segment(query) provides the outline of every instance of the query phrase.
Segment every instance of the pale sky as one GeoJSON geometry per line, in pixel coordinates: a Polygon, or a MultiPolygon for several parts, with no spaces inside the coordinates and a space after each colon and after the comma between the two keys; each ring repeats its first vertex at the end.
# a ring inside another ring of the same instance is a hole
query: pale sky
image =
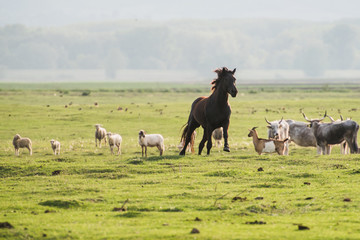
{"type": "Polygon", "coordinates": [[[341,19],[354,18],[360,18],[360,0],[220,0],[183,0],[179,1],[161,0],[88,0],[0,0],[0,26],[11,24],[23,24],[33,26],[54,26],[80,23],[106,21],[112,21],[122,19],[143,19],[154,20],[185,19],[189,18],[194,19],[254,18],[289,19],[296,19],[314,21],[333,21],[341,19]]]}

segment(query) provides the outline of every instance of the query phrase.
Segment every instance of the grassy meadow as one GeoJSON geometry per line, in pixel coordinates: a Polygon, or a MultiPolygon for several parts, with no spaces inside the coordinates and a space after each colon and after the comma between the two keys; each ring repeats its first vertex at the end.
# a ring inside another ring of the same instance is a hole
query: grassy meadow
{"type": "MultiPolygon", "coordinates": [[[[178,156],[178,147],[181,127],[187,120],[192,101],[197,97],[209,94],[210,85],[152,84],[148,83],[108,84],[0,84],[0,223],[9,222],[13,228],[7,228],[1,223],[0,239],[360,239],[360,155],[341,155],[338,146],[334,146],[331,156],[317,156],[315,148],[303,148],[290,144],[290,156],[281,156],[270,154],[258,156],[248,135],[248,129],[258,125],[259,137],[267,137],[265,117],[271,121],[280,118],[302,120],[301,110],[310,118],[322,117],[325,110],[336,120],[340,114],[360,122],[360,91],[357,86],[336,85],[243,86],[238,82],[238,97],[229,99],[232,109],[232,113],[229,134],[230,153],[223,152],[221,147],[214,146],[209,156],[204,155],[188,154],[183,157],[178,156]],[[94,139],[95,123],[100,123],[109,131],[121,134],[123,139],[121,156],[111,155],[108,145],[96,149],[94,139]],[[148,159],[142,158],[137,136],[140,129],[144,129],[148,133],[159,133],[164,136],[166,149],[162,158],[156,148],[148,148],[148,159]],[[11,139],[16,133],[31,138],[33,145],[33,155],[22,149],[19,157],[15,157],[11,139]],[[61,141],[61,155],[54,157],[50,144],[51,138],[61,141]],[[195,227],[200,233],[190,233],[195,227]]],[[[202,134],[202,129],[197,129],[196,149],[202,134]]]]}

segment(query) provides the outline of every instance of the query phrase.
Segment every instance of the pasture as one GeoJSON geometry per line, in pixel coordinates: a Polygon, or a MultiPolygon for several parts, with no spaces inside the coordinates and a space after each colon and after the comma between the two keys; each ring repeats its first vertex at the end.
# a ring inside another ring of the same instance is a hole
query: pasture
{"type": "MultiPolygon", "coordinates": [[[[192,101],[198,96],[209,95],[210,85],[191,85],[157,84],[155,88],[150,84],[70,84],[42,85],[0,84],[0,190],[0,223],[9,222],[14,228],[7,228],[1,225],[0,238],[7,239],[360,239],[360,155],[340,155],[339,147],[335,145],[330,156],[317,156],[315,148],[303,148],[290,144],[290,156],[258,155],[254,150],[251,138],[247,137],[248,130],[257,125],[260,137],[266,138],[267,132],[265,117],[270,121],[282,118],[303,121],[301,111],[311,118],[322,116],[325,110],[334,118],[339,119],[339,113],[360,123],[360,92],[358,87],[349,85],[299,86],[242,86],[239,80],[237,97],[229,99],[232,109],[229,132],[230,154],[213,145],[210,156],[191,154],[180,156],[177,146],[180,139],[180,130],[187,120],[192,101]],[[122,156],[111,155],[109,145],[95,149],[94,126],[100,122],[107,130],[122,135],[122,156]],[[148,148],[148,159],[141,158],[141,148],[138,144],[138,131],[143,128],[147,133],[159,133],[164,136],[166,150],[161,158],[156,148],[148,148]],[[29,156],[27,150],[20,150],[20,157],[15,157],[12,139],[16,133],[31,138],[33,145],[33,155],[29,156]],[[54,156],[50,144],[51,138],[61,141],[61,155],[54,156]],[[195,227],[200,233],[190,233],[195,227]]],[[[197,128],[196,149],[202,135],[202,130],[197,128]]]]}

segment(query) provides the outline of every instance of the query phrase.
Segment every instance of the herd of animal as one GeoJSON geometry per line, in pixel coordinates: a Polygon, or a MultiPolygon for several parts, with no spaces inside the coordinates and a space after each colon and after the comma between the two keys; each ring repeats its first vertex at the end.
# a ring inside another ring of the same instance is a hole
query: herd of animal
{"type": "MultiPolygon", "coordinates": [[[[359,125],[354,121],[350,119],[345,120],[341,117],[339,120],[335,120],[325,112],[324,116],[319,119],[308,119],[303,112],[304,119],[310,123],[291,120],[277,120],[270,122],[265,118],[268,129],[268,139],[259,138],[255,127],[249,130],[248,137],[252,137],[255,150],[260,156],[263,153],[276,153],[280,155],[289,155],[289,143],[293,142],[297,145],[304,147],[317,147],[317,154],[330,154],[332,145],[340,144],[340,149],[342,154],[355,153],[359,151],[357,143],[357,133],[359,129],[359,125]],[[331,123],[321,123],[327,116],[331,120],[331,123]]],[[[121,148],[122,138],[120,134],[108,132],[99,124],[95,124],[95,145],[101,147],[102,140],[110,146],[111,154],[114,154],[114,148],[117,147],[117,155],[121,154],[121,148]]],[[[165,148],[163,135],[157,134],[146,134],[144,130],[140,130],[138,136],[138,142],[142,149],[142,157],[147,157],[147,147],[157,147],[162,157],[165,148]]],[[[20,148],[27,148],[32,156],[32,141],[28,138],[22,138],[19,134],[15,134],[13,141],[15,151],[15,155],[18,156],[20,148]]],[[[215,129],[212,133],[212,137],[215,141],[217,146],[221,146],[221,141],[223,137],[223,127],[215,129]]],[[[53,138],[50,142],[54,155],[59,155],[61,143],[53,138]]],[[[195,152],[194,146],[196,135],[195,130],[187,147],[188,152],[195,152]]],[[[182,139],[178,146],[179,150],[183,149],[186,139],[182,139]]]]}
{"type": "MultiPolygon", "coordinates": [[[[248,137],[252,137],[255,150],[258,154],[275,152],[281,155],[289,155],[289,143],[292,142],[300,146],[307,147],[317,147],[317,154],[330,154],[332,145],[341,144],[341,152],[346,155],[350,148],[350,153],[358,153],[357,136],[359,125],[354,121],[350,119],[341,119],[336,121],[326,113],[321,119],[308,119],[303,112],[303,116],[307,122],[303,122],[283,119],[270,122],[265,118],[268,125],[268,139],[259,138],[254,126],[249,132],[248,137]],[[328,123],[321,122],[328,116],[332,122],[328,123]]],[[[228,135],[229,121],[231,113],[231,109],[228,100],[228,94],[235,98],[238,93],[235,82],[236,80],[234,76],[236,69],[232,71],[224,67],[214,71],[219,76],[212,83],[212,94],[208,97],[199,97],[192,104],[188,120],[184,127],[179,147],[180,155],[184,155],[187,149],[194,153],[194,143],[196,134],[195,129],[201,126],[204,130],[202,139],[199,145],[198,153],[200,156],[206,142],[207,152],[208,156],[212,147],[212,139],[213,137],[219,146],[219,140],[224,139],[224,146],[223,150],[229,152],[228,135]]],[[[112,154],[114,153],[113,148],[117,148],[117,153],[121,155],[121,148],[122,138],[119,134],[108,132],[99,124],[95,124],[95,141],[96,147],[98,140],[100,148],[102,139],[109,142],[110,149],[112,154]]],[[[138,135],[139,144],[142,149],[142,156],[147,156],[147,147],[157,147],[162,155],[165,149],[164,144],[164,138],[159,134],[146,134],[144,130],[141,130],[138,135]]],[[[15,149],[15,155],[19,155],[19,148],[27,148],[32,155],[32,144],[30,138],[23,138],[17,133],[12,141],[15,149]]],[[[60,153],[60,142],[54,140],[50,140],[51,146],[55,155],[60,153]]]]}
{"type": "MultiPolygon", "coordinates": [[[[121,148],[122,138],[119,134],[115,133],[107,132],[105,128],[101,127],[101,124],[95,124],[95,147],[101,147],[101,142],[108,143],[110,148],[111,154],[114,154],[114,148],[117,147],[117,155],[121,155],[121,148]]],[[[140,130],[139,133],[138,142],[142,149],[142,157],[147,157],[147,147],[157,147],[160,152],[160,157],[165,150],[164,139],[161,134],[146,134],[144,130],[140,130]]],[[[19,148],[27,148],[29,151],[29,155],[32,155],[32,143],[31,139],[22,137],[18,134],[16,134],[13,139],[13,145],[15,149],[15,155],[19,157],[19,148]]],[[[59,141],[52,139],[51,138],[50,142],[54,155],[60,155],[60,147],[61,145],[59,141]]],[[[213,135],[214,139],[217,143],[217,145],[221,145],[222,133],[222,128],[214,130],[213,135]]],[[[194,144],[196,133],[194,131],[192,144],[188,146],[189,151],[194,152],[194,144]]],[[[184,140],[178,146],[179,149],[183,148],[184,140]]]]}
{"type": "Polygon", "coordinates": [[[308,122],[303,122],[291,120],[283,120],[283,119],[270,122],[265,118],[265,120],[268,124],[268,139],[262,139],[258,138],[255,127],[250,130],[249,137],[253,137],[253,141],[256,151],[260,154],[266,152],[276,152],[280,155],[288,155],[289,151],[289,142],[293,142],[298,145],[304,147],[317,147],[317,154],[329,155],[333,145],[340,144],[342,154],[352,153],[358,153],[359,151],[357,143],[357,135],[359,128],[358,123],[350,119],[343,119],[335,120],[325,112],[324,116],[319,119],[308,119],[303,112],[303,117],[308,122]],[[321,122],[327,117],[332,121],[329,123],[325,123],[321,122]]]}

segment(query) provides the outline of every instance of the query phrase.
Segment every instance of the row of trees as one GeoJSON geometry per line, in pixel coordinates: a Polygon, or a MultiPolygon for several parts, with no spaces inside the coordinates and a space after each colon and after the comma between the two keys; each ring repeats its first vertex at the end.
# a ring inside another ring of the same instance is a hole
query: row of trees
{"type": "Polygon", "coordinates": [[[21,25],[11,25],[0,28],[0,68],[17,69],[105,69],[108,77],[114,77],[117,69],[193,69],[207,72],[215,67],[222,66],[234,66],[244,69],[302,69],[308,76],[319,76],[327,69],[360,69],[360,21],[343,21],[327,23],[319,23],[299,21],[269,20],[194,20],[152,22],[123,20],[118,22],[81,25],[47,28],[32,28],[21,25]]]}

